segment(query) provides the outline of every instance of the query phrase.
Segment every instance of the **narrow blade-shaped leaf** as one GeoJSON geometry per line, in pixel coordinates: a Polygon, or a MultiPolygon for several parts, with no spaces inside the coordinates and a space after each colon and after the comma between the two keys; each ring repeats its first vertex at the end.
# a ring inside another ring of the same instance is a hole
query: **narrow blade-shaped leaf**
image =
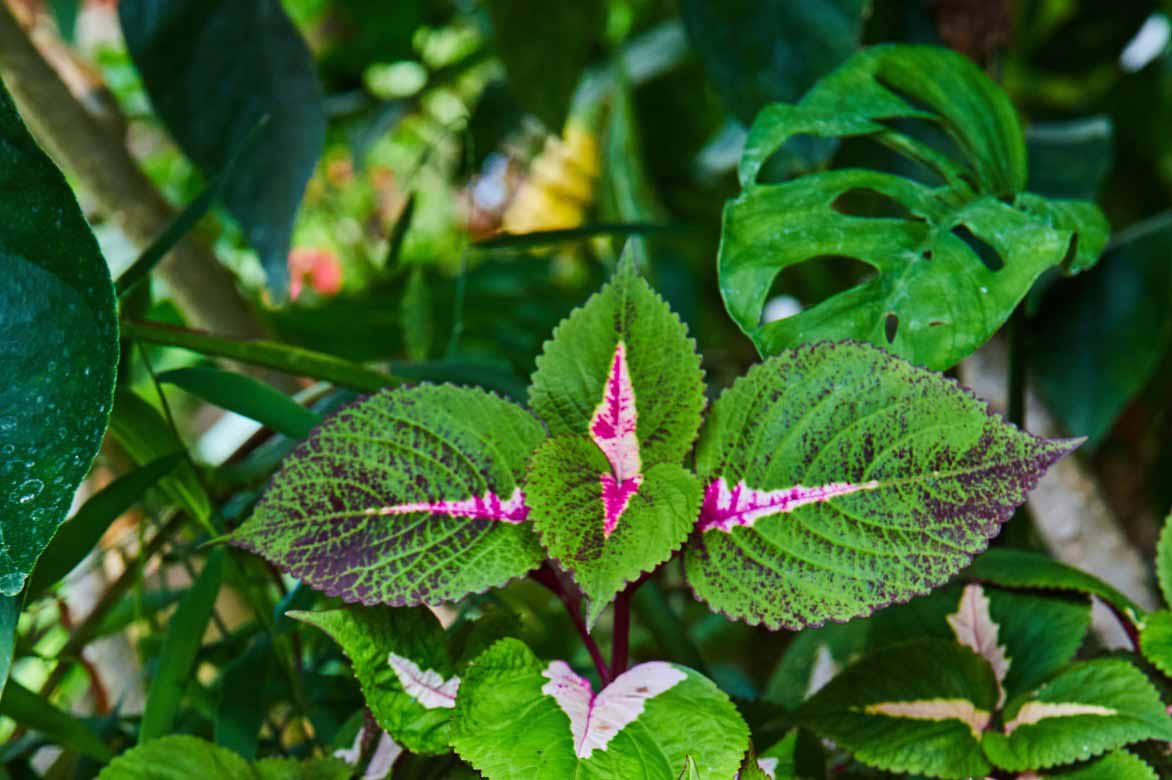
{"type": "Polygon", "coordinates": [[[0,84],[0,270],[5,278],[0,290],[0,377],[4,377],[0,395],[0,597],[19,594],[37,559],[67,515],[73,495],[97,453],[109,420],[118,354],[115,297],[107,265],[65,179],[28,133],[7,91],[0,84]]]}
{"type": "Polygon", "coordinates": [[[73,570],[97,545],[102,536],[113,522],[144,496],[147,490],[176,468],[184,459],[183,453],[172,453],[152,461],[146,465],[117,479],[89,498],[71,519],[62,525],[38,562],[29,581],[28,594],[35,597],[73,570]]]}
{"type": "Polygon", "coordinates": [[[752,369],[714,404],[697,449],[696,468],[706,492],[696,535],[689,545],[686,561],[688,580],[701,600],[735,618],[776,627],[796,628],[860,616],[942,585],[984,548],[1048,467],[1077,446],[1077,442],[1043,440],[1004,423],[966,390],[939,375],[917,368],[865,343],[822,343],[788,351],[752,369]]]}
{"type": "Polygon", "coordinates": [[[87,724],[70,714],[57,708],[45,698],[27,689],[15,680],[9,680],[0,699],[0,715],[10,718],[23,726],[42,733],[55,744],[63,748],[100,761],[109,761],[114,755],[113,750],[102,741],[87,724]]]}
{"type": "Polygon", "coordinates": [[[543,663],[520,641],[505,638],[481,655],[466,673],[457,702],[452,741],[457,753],[490,780],[563,780],[567,777],[677,777],[690,755],[702,777],[726,778],[734,776],[747,746],[748,731],[730,701],[715,685],[691,670],[659,661],[631,668],[598,693],[563,662],[543,663]]]}
{"type": "Polygon", "coordinates": [[[150,684],[139,732],[139,743],[163,736],[170,732],[178,714],[184,692],[194,670],[194,665],[224,577],[226,550],[220,547],[211,552],[199,577],[184,597],[170,620],[158,661],[158,670],[150,684]]]}
{"type": "Polygon", "coordinates": [[[313,427],[321,422],[321,417],[264,382],[240,373],[223,370],[208,366],[197,366],[165,372],[158,376],[159,382],[175,385],[208,402],[259,422],[279,432],[294,438],[304,438],[313,427]]]}
{"type": "Polygon", "coordinates": [[[540,423],[519,407],[480,390],[423,385],[411,389],[387,391],[351,405],[329,417],[286,460],[249,520],[231,536],[232,543],[261,555],[310,586],[353,603],[402,605],[451,601],[498,586],[535,568],[544,556],[531,530],[521,480],[528,458],[544,436],[540,423]]]}

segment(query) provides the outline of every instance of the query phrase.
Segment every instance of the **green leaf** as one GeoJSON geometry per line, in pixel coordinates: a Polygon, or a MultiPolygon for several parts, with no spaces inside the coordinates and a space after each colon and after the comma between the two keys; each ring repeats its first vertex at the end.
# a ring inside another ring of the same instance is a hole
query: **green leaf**
{"type": "Polygon", "coordinates": [[[764,355],[820,339],[854,338],[880,345],[913,362],[934,369],[947,369],[979,347],[1002,325],[1042,272],[1063,263],[1073,272],[1093,264],[1109,237],[1106,220],[1091,203],[1048,200],[1025,193],[1026,163],[1022,133],[1010,100],[972,63],[957,53],[933,47],[890,45],[866,49],[822,81],[796,105],[777,104],[764,110],[752,126],[740,167],[743,194],[726,205],[718,266],[721,292],[730,315],[764,355]],[[798,136],[825,138],[867,137],[920,164],[929,176],[923,181],[875,170],[847,169],[817,172],[783,184],[757,183],[760,168],[785,142],[798,136]],[[876,274],[796,315],[775,322],[761,322],[772,283],[784,269],[825,256],[850,256],[872,267],[876,274]],[[904,131],[897,120],[912,120],[942,129],[950,148],[946,153],[904,131]]]}
{"type": "Polygon", "coordinates": [[[704,507],[686,558],[687,579],[700,599],[737,620],[793,629],[865,615],[892,602],[901,602],[943,584],[985,547],[1048,467],[1075,447],[1078,442],[1040,439],[1006,424],[957,383],[911,365],[864,343],[819,343],[786,352],[759,365],[725,392],[712,408],[696,451],[696,470],[705,488],[704,507]]]}
{"type": "Polygon", "coordinates": [[[563,780],[567,778],[677,777],[690,754],[702,778],[731,778],[736,771],[747,746],[747,729],[730,701],[711,682],[687,668],[659,662],[634,667],[597,695],[589,694],[590,683],[574,674],[564,662],[543,663],[520,641],[505,638],[475,660],[462,683],[453,724],[452,743],[458,754],[490,780],[563,780]]]}
{"type": "Polygon", "coordinates": [[[407,356],[411,360],[420,361],[428,359],[434,338],[435,324],[432,312],[432,303],[425,272],[422,267],[414,267],[408,276],[401,305],[401,314],[403,335],[407,356]]]}
{"type": "Polygon", "coordinates": [[[1143,761],[1127,751],[1117,751],[1107,755],[1102,758],[1074,769],[1068,769],[1046,774],[1041,777],[1057,780],[1157,780],[1157,773],[1143,761]]]}
{"type": "Polygon", "coordinates": [[[997,766],[1014,771],[1041,769],[1091,758],[1104,752],[1149,739],[1172,740],[1172,722],[1156,690],[1141,671],[1126,661],[1115,659],[1100,659],[1080,663],[1070,667],[1039,688],[1031,695],[1010,702],[1002,715],[1003,730],[986,732],[983,744],[987,756],[997,766]]]}
{"type": "Polygon", "coordinates": [[[680,466],[663,463],[647,469],[636,493],[632,496],[612,534],[604,535],[603,497],[598,475],[609,470],[606,457],[591,440],[565,436],[547,440],[532,457],[527,483],[527,497],[542,544],[563,569],[567,570],[588,599],[587,622],[589,626],[626,585],[669,559],[688,537],[700,507],[702,489],[694,476],[680,466]]]}
{"type": "Polygon", "coordinates": [[[22,593],[15,596],[0,596],[0,697],[2,697],[11,669],[15,654],[16,637],[21,608],[24,597],[22,593]]]}
{"type": "Polygon", "coordinates": [[[1105,179],[1112,169],[1114,161],[1114,131],[1111,119],[1103,114],[1069,120],[1031,124],[1026,130],[1025,135],[1028,153],[1028,180],[1030,190],[1044,196],[1060,198],[1096,199],[1105,179]]]}
{"type": "Polygon", "coordinates": [[[261,760],[254,765],[256,780],[349,780],[352,776],[351,768],[341,760],[332,757],[297,760],[293,758],[275,757],[261,760]]]}
{"type": "Polygon", "coordinates": [[[106,263],[66,181],[29,135],[8,93],[0,86],[0,262],[5,277],[0,289],[0,374],[4,379],[0,395],[0,597],[19,594],[37,559],[67,515],[75,490],[86,475],[102,441],[110,413],[118,354],[115,297],[106,263]]]}
{"type": "Polygon", "coordinates": [[[1071,662],[1081,646],[1090,625],[1090,600],[1082,595],[1008,590],[970,582],[962,587],[949,587],[902,605],[883,610],[872,618],[868,644],[874,648],[902,642],[911,636],[935,637],[960,642],[984,657],[992,666],[1007,695],[1013,697],[1032,689],[1071,662]]]}
{"type": "Polygon", "coordinates": [[[684,0],[680,4],[680,15],[693,47],[703,63],[707,74],[735,115],[747,126],[760,109],[771,103],[796,100],[821,77],[835,68],[857,50],[864,20],[870,5],[869,0],[684,0]]]}
{"type": "Polygon", "coordinates": [[[249,520],[231,536],[232,543],[259,554],[312,587],[354,603],[402,605],[451,601],[501,585],[535,568],[544,555],[525,519],[527,512],[519,483],[528,458],[545,435],[537,421],[520,407],[477,389],[422,385],[414,388],[380,393],[331,415],[287,458],[249,520]]]}
{"type": "Polygon", "coordinates": [[[684,769],[679,776],[679,780],[700,780],[699,772],[695,762],[690,754],[686,756],[684,769]]]}
{"type": "Polygon", "coordinates": [[[321,416],[300,404],[264,382],[243,374],[207,366],[199,366],[168,371],[157,375],[161,383],[174,385],[212,404],[257,421],[279,432],[296,439],[307,437],[312,428],[321,422],[321,416]]]}
{"type": "Polygon", "coordinates": [[[451,719],[461,683],[449,654],[445,633],[437,618],[425,607],[391,609],[384,606],[348,608],[321,612],[291,612],[290,616],[321,629],[330,635],[344,650],[360,683],[368,707],[380,726],[398,743],[417,754],[438,754],[448,752],[451,719]]]}
{"type": "Polygon", "coordinates": [[[312,55],[277,0],[256,0],[244,3],[221,0],[128,0],[118,6],[123,35],[155,109],[181,148],[208,179],[225,172],[223,202],[259,255],[273,289],[284,295],[288,282],[287,259],[293,223],[305,189],[323,147],[326,127],[322,95],[312,55]],[[247,155],[228,170],[234,151],[242,148],[260,122],[265,121],[247,155]]]}
{"type": "Polygon", "coordinates": [[[29,580],[28,595],[34,598],[68,574],[96,547],[102,536],[113,522],[143,497],[146,491],[171,472],[185,459],[182,453],[173,453],[161,457],[134,471],[120,477],[89,498],[71,519],[60,527],[38,562],[29,580]]]}
{"type": "Polygon", "coordinates": [[[163,736],[170,732],[176,719],[184,692],[195,670],[195,662],[224,577],[226,550],[218,548],[209,553],[203,570],[170,619],[158,660],[157,671],[149,687],[139,732],[139,742],[143,743],[163,736]]]}
{"type": "Polygon", "coordinates": [[[554,435],[590,435],[591,424],[614,372],[618,344],[622,342],[634,397],[640,458],[645,465],[680,463],[692,447],[701,423],[701,414],[704,407],[703,376],[695,343],[678,317],[638,273],[632,260],[626,253],[611,281],[554,329],[552,340],[546,342],[533,376],[529,397],[531,407],[554,435]]]}
{"type": "Polygon", "coordinates": [[[1155,612],[1148,613],[1144,618],[1144,623],[1140,638],[1140,648],[1145,658],[1167,676],[1172,677],[1172,612],[1165,610],[1160,610],[1155,612]]]}
{"type": "Polygon", "coordinates": [[[1037,319],[1036,348],[1031,350],[1033,376],[1049,406],[1067,430],[1088,436],[1092,445],[1102,442],[1127,404],[1151,381],[1172,343],[1172,265],[1166,261],[1172,249],[1172,214],[1165,214],[1135,226],[1120,235],[1097,269],[1080,278],[1051,290],[1037,319]]]}
{"type": "MultiPolygon", "coordinates": [[[[121,385],[117,389],[110,429],[114,438],[141,467],[184,448],[162,415],[147,401],[127,386],[121,385]]],[[[211,522],[212,502],[192,465],[187,462],[175,468],[172,474],[160,479],[160,487],[172,501],[180,506],[209,532],[215,532],[211,522]]]]}
{"type": "Polygon", "coordinates": [[[115,758],[98,776],[98,780],[207,780],[212,777],[218,780],[257,780],[256,776],[245,760],[230,750],[212,744],[196,737],[184,735],[172,735],[144,742],[115,758]]]}
{"type": "Polygon", "coordinates": [[[624,585],[668,559],[685,541],[699,508],[700,490],[693,477],[679,466],[695,440],[703,407],[703,376],[694,344],[680,320],[638,274],[628,249],[613,280],[557,328],[538,361],[530,391],[530,405],[555,435],[535,453],[526,485],[535,527],[550,555],[568,571],[590,600],[588,622],[593,620],[624,585]]]}
{"type": "Polygon", "coordinates": [[[604,4],[596,0],[552,4],[536,0],[489,0],[487,4],[495,34],[496,52],[504,66],[510,90],[525,109],[536,115],[551,132],[560,130],[592,50],[604,27],[606,16],[604,4]]]}
{"type": "Polygon", "coordinates": [[[1004,548],[993,548],[981,555],[964,574],[969,579],[989,582],[1008,588],[1025,588],[1072,591],[1097,597],[1109,606],[1118,616],[1138,629],[1142,624],[1143,610],[1126,596],[1111,586],[1084,572],[1054,560],[1045,555],[1029,551],[1004,548]]]}
{"type": "Polygon", "coordinates": [[[10,718],[21,725],[45,735],[51,743],[102,762],[109,761],[114,755],[113,751],[82,721],[54,706],[43,697],[27,689],[15,680],[9,680],[0,699],[0,715],[10,718]]]}
{"type": "Polygon", "coordinates": [[[398,384],[400,380],[388,374],[329,355],[269,341],[238,340],[156,324],[122,322],[122,333],[124,337],[144,342],[182,348],[208,356],[219,357],[270,368],[297,376],[307,376],[357,390],[372,392],[388,386],[398,384]]]}
{"type": "Polygon", "coordinates": [[[1166,517],[1158,542],[1156,556],[1156,572],[1160,590],[1166,605],[1172,606],[1172,512],[1166,517]]]}
{"type": "Polygon", "coordinates": [[[990,667],[969,649],[948,641],[930,639],[911,642],[877,651],[840,673],[798,710],[797,720],[823,738],[830,739],[865,764],[888,771],[944,778],[984,777],[991,769],[981,750],[980,735],[991,719],[997,703],[997,685],[990,667]]]}

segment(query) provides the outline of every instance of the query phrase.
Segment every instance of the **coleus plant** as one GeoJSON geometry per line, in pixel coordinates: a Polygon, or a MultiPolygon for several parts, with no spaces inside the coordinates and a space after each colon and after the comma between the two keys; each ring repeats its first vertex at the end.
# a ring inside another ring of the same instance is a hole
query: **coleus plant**
{"type": "Polygon", "coordinates": [[[730,778],[742,767],[749,732],[727,696],[695,670],[661,660],[626,669],[626,598],[672,556],[682,556],[688,582],[699,600],[731,617],[771,628],[795,629],[862,616],[943,585],[984,547],[1047,468],[1078,445],[1076,441],[1040,439],[1003,422],[957,383],[859,342],[822,342],[783,352],[752,369],[706,409],[701,361],[685,327],[640,275],[629,253],[610,282],[557,328],[536,365],[528,410],[478,389],[427,385],[390,390],[354,403],[326,419],[285,462],[251,516],[230,538],[308,584],[354,605],[338,611],[297,616],[328,631],[349,654],[374,717],[393,739],[417,753],[454,751],[490,779],[676,777],[689,765],[703,778],[730,778]],[[560,593],[592,654],[600,688],[560,660],[543,661],[515,637],[502,639],[474,656],[453,660],[435,618],[419,607],[457,601],[529,574],[560,593]],[[615,645],[609,667],[590,636],[592,624],[617,597],[615,645]]]}

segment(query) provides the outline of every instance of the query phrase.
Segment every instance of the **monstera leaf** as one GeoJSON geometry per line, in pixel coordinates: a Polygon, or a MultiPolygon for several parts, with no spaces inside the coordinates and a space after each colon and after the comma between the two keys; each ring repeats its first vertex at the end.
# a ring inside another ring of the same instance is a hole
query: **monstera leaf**
{"type": "Polygon", "coordinates": [[[453,725],[452,743],[457,753],[490,780],[562,780],[571,777],[605,780],[636,777],[675,778],[690,758],[699,778],[732,778],[748,745],[748,731],[731,702],[714,684],[690,669],[663,662],[645,663],[620,675],[599,693],[562,661],[543,663],[520,641],[505,638],[477,658],[462,682],[453,725]]]}
{"type": "Polygon", "coordinates": [[[526,462],[544,436],[540,424],[521,408],[481,390],[423,385],[409,389],[386,391],[352,405],[328,418],[287,458],[249,520],[229,538],[231,543],[259,554],[311,586],[354,603],[399,605],[447,602],[500,585],[537,567],[544,555],[526,520],[529,512],[520,483],[526,462]]]}
{"type": "Polygon", "coordinates": [[[0,85],[0,265],[5,279],[0,286],[0,453],[0,597],[19,594],[35,562],[65,518],[75,492],[98,451],[110,416],[118,352],[115,294],[106,263],[66,181],[28,133],[6,91],[0,85]]]}
{"type": "Polygon", "coordinates": [[[590,623],[625,585],[669,558],[685,542],[699,508],[701,492],[697,481],[679,465],[690,450],[700,426],[703,404],[703,376],[695,346],[679,319],[637,273],[628,252],[613,280],[559,326],[538,361],[530,392],[531,406],[554,435],[535,452],[526,487],[533,523],[550,555],[567,570],[588,598],[590,623]]]}
{"type": "Polygon", "coordinates": [[[1004,423],[967,391],[939,375],[917,368],[865,343],[822,343],[788,351],[753,368],[714,404],[697,447],[696,468],[705,491],[703,509],[686,557],[687,578],[698,597],[731,617],[776,628],[796,629],[830,620],[845,621],[940,586],[982,550],[1049,466],[1076,447],[1078,442],[1040,439],[1004,423]]]}
{"type": "Polygon", "coordinates": [[[396,609],[380,607],[355,607],[319,612],[291,612],[290,616],[325,630],[343,649],[351,660],[369,709],[379,724],[395,742],[414,752],[424,754],[444,753],[448,751],[451,715],[454,709],[460,681],[448,652],[447,639],[437,618],[424,607],[396,609]]]}
{"type": "Polygon", "coordinates": [[[720,287],[728,312],[764,355],[820,339],[856,338],[884,346],[912,362],[934,369],[947,369],[984,343],[1008,317],[1042,272],[1059,264],[1074,272],[1093,264],[1107,241],[1108,225],[1099,210],[1088,202],[1045,199],[1025,192],[1027,168],[1023,135],[1009,99],[976,66],[958,54],[933,47],[890,45],[864,50],[818,84],[796,105],[775,104],[762,111],[753,124],[739,169],[743,193],[726,205],[718,264],[720,287]],[[783,184],[758,183],[760,168],[785,142],[798,136],[837,139],[857,137],[873,140],[917,165],[922,179],[874,170],[848,169],[817,172],[783,184]],[[761,317],[774,280],[785,268],[826,256],[852,257],[872,267],[876,274],[794,316],[764,324],[761,317]],[[909,131],[909,120],[932,134],[927,138],[909,131]]]}

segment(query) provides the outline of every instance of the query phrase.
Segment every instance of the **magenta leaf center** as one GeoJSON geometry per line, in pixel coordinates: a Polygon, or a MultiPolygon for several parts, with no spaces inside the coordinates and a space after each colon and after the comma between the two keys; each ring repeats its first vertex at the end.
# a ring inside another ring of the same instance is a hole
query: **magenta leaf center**
{"type": "Polygon", "coordinates": [[[611,467],[611,473],[600,475],[604,516],[604,536],[609,537],[642,482],[642,465],[636,431],[637,419],[634,390],[627,361],[625,343],[618,341],[604,388],[604,395],[591,420],[590,427],[591,438],[605,455],[611,467]]]}
{"type": "Polygon", "coordinates": [[[803,505],[824,502],[834,498],[879,487],[877,480],[861,483],[837,482],[811,487],[801,485],[766,491],[750,488],[743,480],[731,489],[724,478],[720,477],[706,487],[699,525],[701,532],[712,530],[730,532],[735,526],[751,526],[762,517],[789,512],[803,505]]]}
{"type": "Polygon", "coordinates": [[[516,488],[505,501],[492,491],[486,491],[483,496],[457,500],[442,500],[426,502],[414,502],[383,507],[366,510],[365,514],[383,516],[423,512],[446,516],[490,520],[514,524],[522,523],[527,519],[529,510],[525,502],[525,497],[520,488],[516,488]]]}

